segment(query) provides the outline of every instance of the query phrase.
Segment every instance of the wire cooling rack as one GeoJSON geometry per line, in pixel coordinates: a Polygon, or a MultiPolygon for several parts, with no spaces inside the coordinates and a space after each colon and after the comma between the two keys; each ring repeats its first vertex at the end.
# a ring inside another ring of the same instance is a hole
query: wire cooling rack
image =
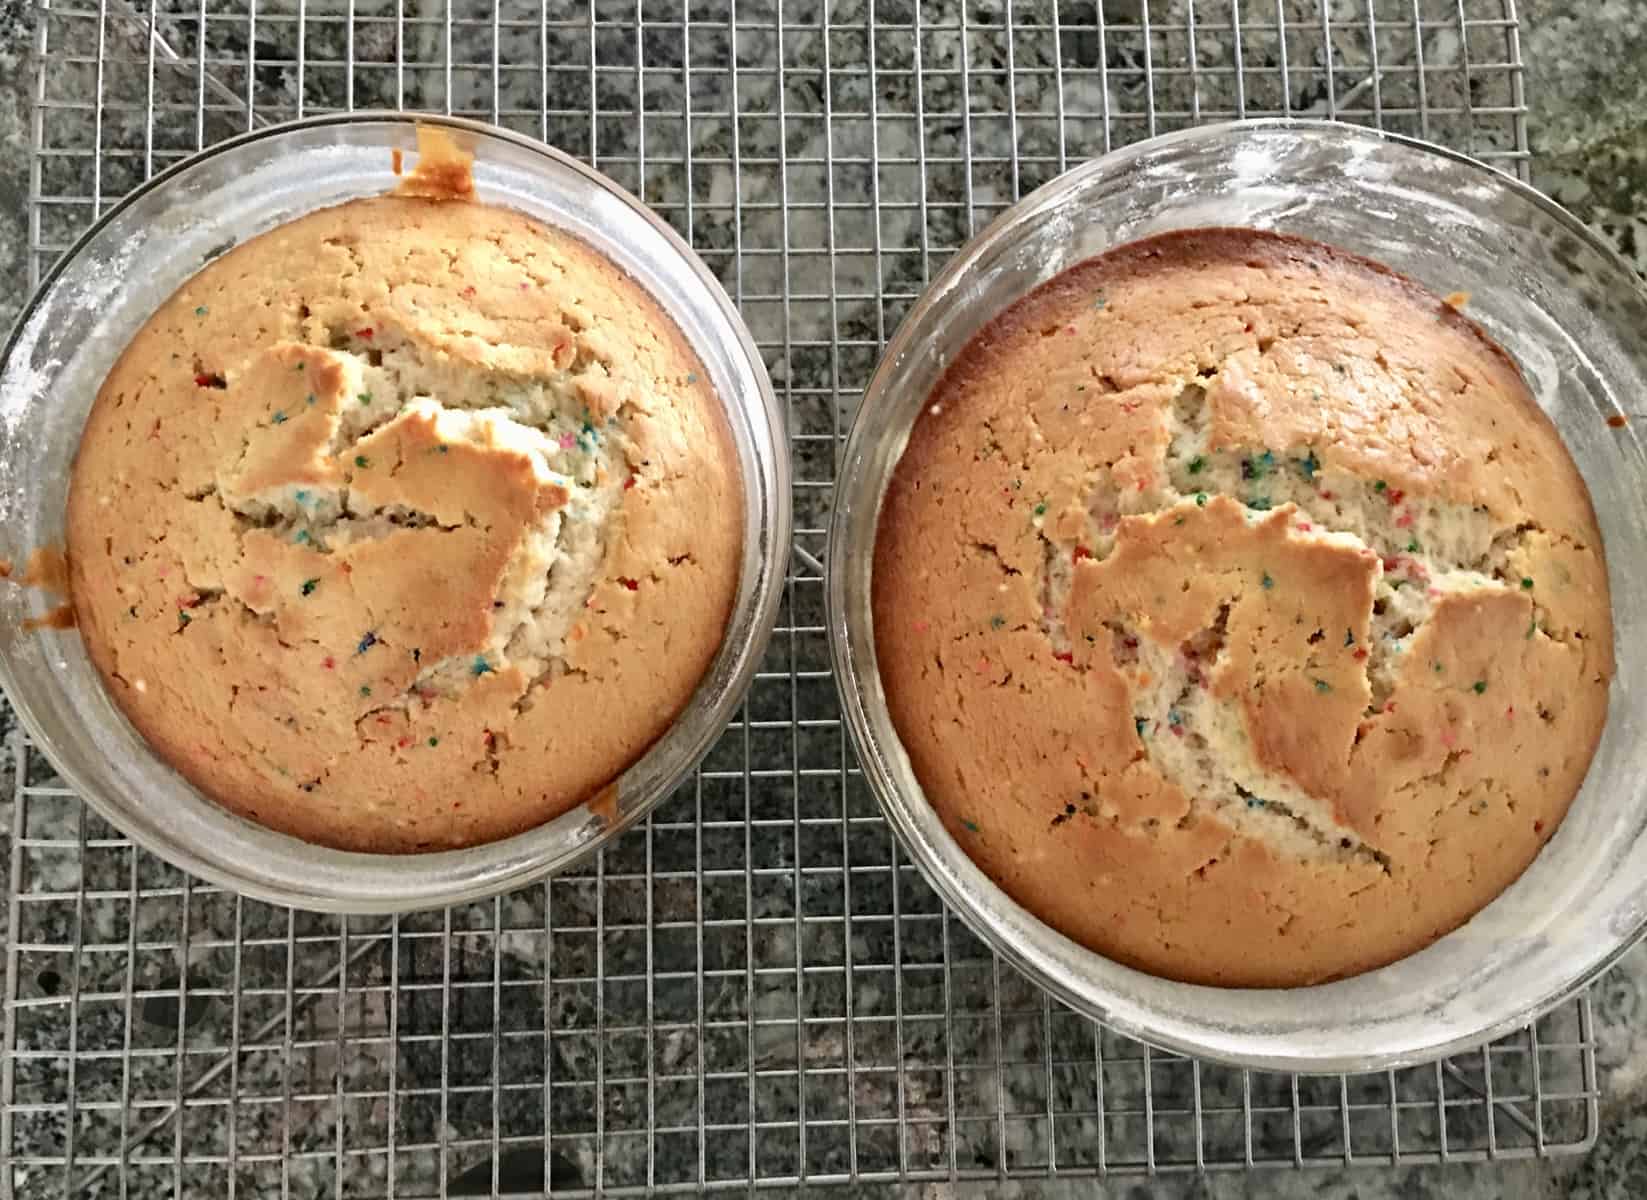
{"type": "Polygon", "coordinates": [[[1586,1148],[1597,1131],[1597,1082],[1589,1005],[1583,997],[1495,1045],[1421,1069],[1325,1079],[1242,1073],[1155,1051],[1078,1018],[988,954],[904,861],[855,769],[827,670],[819,562],[839,441],[886,336],[945,256],[1010,201],[1086,156],[1198,121],[1290,113],[1335,117],[1446,141],[1525,176],[1525,112],[1514,0],[849,0],[637,0],[593,4],[411,0],[103,0],[42,11],[29,214],[35,279],[102,207],[165,165],[231,133],[325,109],[411,106],[494,120],[586,158],[642,196],[689,238],[742,307],[790,413],[798,534],[779,630],[741,716],[689,785],[583,869],[492,902],[394,920],[322,917],[245,901],[186,877],[138,850],[86,809],[19,737],[0,1125],[0,1191],[19,1196],[422,1196],[615,1193],[838,1181],[953,1179],[1520,1157],[1586,1148]]]}

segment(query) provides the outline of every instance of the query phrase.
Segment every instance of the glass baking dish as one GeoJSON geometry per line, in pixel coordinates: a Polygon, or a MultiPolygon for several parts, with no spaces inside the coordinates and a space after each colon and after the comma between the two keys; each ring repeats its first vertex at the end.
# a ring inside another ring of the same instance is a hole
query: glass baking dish
{"type": "Polygon", "coordinates": [[[1363,1071],[1437,1058],[1521,1027],[1603,970],[1643,933],[1647,907],[1647,472],[1640,427],[1627,418],[1647,393],[1647,296],[1625,264],[1572,216],[1525,184],[1451,151],[1367,129],[1308,121],[1261,121],[1176,132],[1102,157],[1062,175],[1019,202],[954,257],[918,301],[888,346],[852,428],[837,489],[829,544],[828,630],[845,716],[868,780],[911,856],[958,914],[998,952],[1071,1006],[1128,1034],[1184,1053],[1256,1068],[1313,1072],[1363,1071]],[[1468,311],[1516,358],[1537,400],[1560,430],[1592,493],[1609,559],[1618,657],[1608,725],[1582,790],[1557,833],[1522,877],[1475,918],[1420,953],[1354,978],[1304,989],[1238,990],[1181,984],[1132,970],[1069,941],[1017,906],[974,865],[927,804],[891,723],[877,670],[870,603],[873,548],[882,497],[920,407],[948,364],[986,321],[1033,288],[1081,260],[1151,233],[1205,226],[1257,226],[1315,238],[1380,261],[1442,293],[1468,292],[1468,311]]]}
{"type": "Polygon", "coordinates": [[[21,565],[36,547],[62,546],[68,478],[84,419],[110,366],[154,309],[206,263],[232,246],[306,213],[393,188],[397,159],[415,154],[417,125],[439,126],[472,154],[477,196],[569,231],[610,257],[653,295],[700,357],[726,409],[743,479],[746,510],[740,583],[723,645],[692,699],[667,733],[618,779],[617,792],[512,838],[462,850],[418,855],[372,855],[327,849],[269,831],[216,805],[160,760],[111,702],[77,635],[28,622],[52,601],[32,589],[0,588],[0,679],[28,730],[63,776],[98,812],[150,850],[196,875],[258,898],[303,908],[376,913],[449,905],[494,894],[568,866],[643,816],[689,774],[739,705],[764,651],[784,585],[791,538],[789,459],[783,417],[758,352],[726,294],[685,242],[638,200],[588,166],[530,139],[468,120],[412,114],[355,114],[322,117],[264,129],[215,146],[139,186],[99,220],[58,263],[22,317],[0,361],[0,557],[21,565]]]}

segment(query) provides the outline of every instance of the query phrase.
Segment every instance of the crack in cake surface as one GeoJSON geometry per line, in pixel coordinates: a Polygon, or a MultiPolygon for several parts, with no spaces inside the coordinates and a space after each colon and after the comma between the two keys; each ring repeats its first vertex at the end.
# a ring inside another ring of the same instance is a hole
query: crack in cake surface
{"type": "MultiPolygon", "coordinates": [[[[474,679],[517,664],[528,678],[515,709],[528,708],[531,689],[571,671],[566,653],[568,635],[589,598],[631,474],[621,408],[599,427],[572,390],[579,376],[603,369],[585,350],[567,357],[566,368],[554,378],[522,378],[467,368],[463,377],[431,368],[415,343],[381,327],[369,353],[356,333],[331,329],[325,352],[341,367],[346,384],[321,459],[337,466],[333,482],[290,483],[251,492],[235,489],[233,475],[245,463],[246,453],[191,499],[214,499],[235,518],[241,539],[255,528],[323,555],[406,531],[433,533],[490,528],[468,510],[455,521],[405,503],[373,503],[355,483],[384,468],[394,477],[404,463],[376,463],[369,453],[375,438],[405,420],[430,426],[438,455],[462,445],[506,449],[526,457],[538,482],[562,489],[564,500],[526,528],[501,580],[491,616],[492,632],[479,647],[423,664],[411,685],[372,712],[439,695],[455,696],[474,679]]],[[[281,426],[292,419],[277,409],[281,426]]],[[[261,615],[242,599],[248,613],[261,615]]]]}
{"type": "MultiPolygon", "coordinates": [[[[1214,495],[1237,500],[1251,523],[1277,511],[1295,515],[1289,535],[1374,553],[1378,561],[1367,642],[1358,652],[1369,693],[1368,719],[1387,710],[1400,660],[1430,617],[1436,600],[1449,593],[1516,591],[1506,576],[1508,561],[1540,527],[1529,521],[1495,527],[1485,505],[1450,505],[1431,499],[1412,501],[1386,481],[1324,468],[1313,447],[1214,446],[1211,442],[1207,395],[1219,372],[1206,368],[1180,385],[1163,415],[1168,435],[1160,477],[1140,476],[1132,488],[1117,487],[1114,463],[1088,472],[1079,537],[1058,536],[1043,501],[1032,519],[1042,552],[1039,568],[1040,628],[1055,659],[1074,665],[1067,615],[1075,568],[1084,559],[1107,560],[1130,519],[1153,519],[1203,508],[1214,495]]],[[[1128,666],[1142,661],[1151,686],[1136,688],[1138,735],[1155,734],[1150,760],[1183,790],[1190,807],[1181,827],[1208,811],[1236,829],[1288,847],[1301,858],[1360,859],[1389,871],[1390,857],[1340,821],[1330,802],[1311,795],[1282,773],[1258,766],[1238,706],[1211,698],[1195,647],[1164,648],[1122,623],[1107,622],[1115,645],[1124,648],[1128,666]]],[[[1203,631],[1220,653],[1230,606],[1225,603],[1214,626],[1203,631]]]]}
{"type": "Polygon", "coordinates": [[[1190,807],[1177,826],[1187,829],[1203,814],[1213,814],[1238,834],[1258,837],[1303,859],[1320,858],[1369,861],[1388,872],[1389,857],[1339,820],[1330,805],[1310,795],[1280,773],[1264,770],[1255,760],[1237,707],[1212,695],[1206,681],[1223,666],[1230,604],[1224,603],[1213,623],[1171,651],[1119,624],[1114,627],[1116,664],[1134,674],[1140,666],[1153,684],[1134,690],[1136,734],[1146,757],[1183,791],[1190,807]]]}

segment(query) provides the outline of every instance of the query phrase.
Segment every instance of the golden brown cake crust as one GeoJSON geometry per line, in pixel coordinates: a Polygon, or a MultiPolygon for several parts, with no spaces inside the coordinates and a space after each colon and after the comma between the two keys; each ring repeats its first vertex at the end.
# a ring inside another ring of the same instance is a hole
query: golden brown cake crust
{"type": "Polygon", "coordinates": [[[67,521],[74,603],[89,651],[119,706],[160,753],[201,789],[241,815],[310,841],[347,849],[404,852],[477,844],[538,825],[598,793],[656,740],[684,707],[719,647],[736,593],[742,545],[741,478],[724,413],[696,357],[650,295],[600,253],[519,213],[484,205],[382,196],[315,213],[248,242],[206,267],[155,313],[112,370],[90,414],[74,468],[67,521]]]}
{"type": "Polygon", "coordinates": [[[1138,241],[1065,272],[992,321],[959,355],[920,415],[884,501],[872,577],[877,656],[893,720],[927,797],[960,845],[1020,904],[1075,940],[1143,970],[1187,981],[1236,986],[1295,986],[1358,973],[1416,951],[1463,922],[1521,874],[1565,814],[1600,738],[1613,666],[1607,577],[1599,532],[1580,475],[1508,357],[1468,319],[1417,285],[1369,261],[1310,241],[1247,230],[1199,230],[1138,241]]]}

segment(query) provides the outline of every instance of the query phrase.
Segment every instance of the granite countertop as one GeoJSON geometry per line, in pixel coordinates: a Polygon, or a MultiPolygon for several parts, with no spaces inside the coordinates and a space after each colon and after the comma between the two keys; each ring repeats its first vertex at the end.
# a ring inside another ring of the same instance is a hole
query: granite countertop
{"type": "MultiPolygon", "coordinates": [[[[1622,1200],[1647,1193],[1647,949],[1638,946],[1593,991],[1604,1102],[1599,1143],[1584,1158],[1435,1168],[1331,1170],[1166,1180],[923,1187],[921,1195],[1193,1197],[1323,1197],[1327,1200],[1451,1197],[1515,1200],[1560,1197],[1622,1200]]],[[[1634,0],[1596,0],[1579,19],[1564,0],[1520,0],[1521,35],[1535,183],[1586,219],[1646,273],[1647,263],[1647,74],[1618,69],[1617,64],[1647,62],[1647,15],[1634,0]]],[[[35,71],[33,31],[41,15],[25,0],[0,0],[0,285],[0,330],[7,328],[27,288],[27,206],[35,71]]],[[[0,696],[0,876],[9,871],[14,767],[5,746],[15,718],[0,696]]],[[[157,1191],[135,1190],[132,1195],[171,1194],[163,1179],[157,1191]]],[[[524,912],[523,922],[541,921],[541,913],[524,912]]],[[[1124,7],[1132,0],[1107,0],[1124,7]]]]}

